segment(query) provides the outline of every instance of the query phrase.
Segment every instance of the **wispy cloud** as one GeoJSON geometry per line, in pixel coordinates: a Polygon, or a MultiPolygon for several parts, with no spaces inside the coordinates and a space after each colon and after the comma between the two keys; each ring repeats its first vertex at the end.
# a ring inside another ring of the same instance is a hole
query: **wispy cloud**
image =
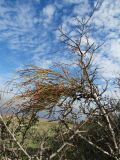
{"type": "Polygon", "coordinates": [[[33,4],[34,3],[27,3],[29,4],[18,2],[20,3],[14,3],[12,7],[9,7],[9,5],[5,6],[5,4],[3,3],[4,5],[0,5],[0,40],[4,41],[5,40],[12,49],[17,49],[30,51],[28,50],[34,48],[45,38],[46,34],[46,30],[44,30],[44,23],[49,22],[50,24],[50,20],[51,20],[55,10],[54,6],[52,5],[45,6],[41,12],[40,11],[38,8],[37,10],[33,4]]]}
{"type": "Polygon", "coordinates": [[[63,1],[67,3],[78,4],[82,2],[84,3],[84,0],[79,1],[81,0],[65,0],[63,1]]]}
{"type": "Polygon", "coordinates": [[[35,43],[34,38],[36,36],[35,27],[36,23],[35,18],[35,14],[33,8],[29,5],[24,5],[14,4],[13,8],[8,6],[0,6],[0,33],[1,31],[0,38],[1,40],[5,40],[9,44],[12,49],[18,49],[22,47],[34,47],[35,43]]]}
{"type": "Polygon", "coordinates": [[[48,5],[47,6],[43,8],[43,15],[45,16],[44,21],[45,24],[46,22],[46,26],[52,19],[55,11],[55,6],[50,4],[48,5]]]}
{"type": "MultiPolygon", "coordinates": [[[[29,0],[27,4],[24,0],[10,1],[0,0],[0,42],[6,44],[10,51],[9,55],[6,55],[6,58],[10,58],[14,60],[16,57],[16,64],[23,65],[23,61],[27,62],[38,65],[46,68],[47,67],[51,66],[53,62],[63,61],[66,63],[70,63],[71,59],[66,56],[67,54],[63,57],[63,52],[55,52],[59,50],[58,35],[55,29],[62,24],[66,31],[70,31],[68,30],[75,25],[74,16],[82,17],[89,14],[92,10],[92,6],[94,5],[92,0],[61,0],[61,3],[58,3],[58,1],[51,2],[39,0],[29,0]]],[[[118,72],[120,63],[119,61],[120,59],[120,41],[118,40],[120,35],[120,28],[119,30],[120,23],[119,18],[120,20],[120,11],[119,13],[120,4],[118,0],[114,1],[110,0],[109,1],[105,0],[95,13],[92,22],[91,21],[92,29],[90,34],[92,42],[94,40],[96,43],[106,41],[106,42],[99,52],[98,57],[98,61],[101,68],[103,67],[106,72],[104,76],[112,77],[114,72],[118,72]]],[[[76,33],[72,33],[73,36],[76,33]]]]}
{"type": "Polygon", "coordinates": [[[103,46],[102,46],[99,54],[101,55],[100,61],[97,62],[101,62],[100,66],[104,68],[104,76],[112,77],[116,75],[115,74],[119,72],[120,58],[120,42],[119,38],[120,34],[120,28],[119,30],[120,23],[119,18],[120,20],[120,13],[119,11],[120,5],[119,1],[112,2],[114,1],[111,0],[107,1],[103,1],[102,5],[100,6],[99,10],[96,11],[93,17],[93,19],[92,23],[94,27],[93,28],[92,36],[95,38],[96,42],[105,42],[103,46]]]}

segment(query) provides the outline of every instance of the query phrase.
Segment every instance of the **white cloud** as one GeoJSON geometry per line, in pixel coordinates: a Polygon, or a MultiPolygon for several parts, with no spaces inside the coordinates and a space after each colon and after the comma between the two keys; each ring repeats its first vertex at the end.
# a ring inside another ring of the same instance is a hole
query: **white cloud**
{"type": "MultiPolygon", "coordinates": [[[[33,54],[32,57],[33,62],[44,67],[47,67],[52,64],[52,62],[57,60],[57,54],[54,59],[46,58],[47,57],[41,58],[42,55],[50,52],[52,42],[47,40],[48,33],[54,19],[55,12],[57,12],[57,6],[55,9],[55,4],[50,4],[46,6],[40,11],[39,16],[36,16],[36,8],[29,3],[27,5],[22,3],[15,3],[14,7],[6,6],[5,0],[0,0],[0,4],[5,4],[0,6],[0,41],[6,41],[11,50],[16,50],[28,52],[33,54]]],[[[98,62],[101,62],[100,66],[105,68],[101,71],[104,71],[104,76],[112,77],[114,72],[118,72],[120,62],[117,61],[120,60],[120,40],[118,40],[120,32],[120,20],[119,22],[120,16],[120,4],[118,0],[114,2],[111,0],[107,1],[107,0],[103,2],[101,7],[95,13],[93,17],[93,22],[95,29],[95,33],[93,30],[93,38],[90,39],[93,43],[93,39],[97,42],[104,40],[107,40],[106,44],[101,48],[100,53],[101,56],[98,58],[98,62]],[[100,34],[103,34],[101,39],[100,34]]],[[[69,33],[69,25],[73,26],[75,23],[74,19],[72,18],[73,14],[81,17],[87,13],[91,10],[88,0],[62,0],[60,8],[64,7],[64,2],[66,6],[70,4],[74,4],[73,9],[69,15],[65,14],[66,15],[61,15],[61,19],[63,24],[64,29],[69,33]]],[[[72,36],[76,35],[72,31],[72,36]]],[[[55,34],[58,36],[58,32],[55,34]]],[[[35,0],[38,2],[40,0],[35,0]]],[[[54,23],[59,23],[58,21],[54,23]]]]}
{"type": "Polygon", "coordinates": [[[79,1],[81,0],[64,0],[65,3],[69,3],[78,4],[82,1],[84,2],[84,0],[79,1]]]}
{"type": "Polygon", "coordinates": [[[104,1],[101,6],[99,10],[95,13],[93,19],[95,23],[95,24],[99,26],[104,25],[105,28],[108,29],[116,29],[116,26],[118,29],[120,22],[118,19],[120,15],[119,8],[120,8],[120,4],[118,0],[114,1],[114,2],[111,0],[107,1],[104,1]]]}
{"type": "MultiPolygon", "coordinates": [[[[8,5],[5,6],[6,3],[3,0],[3,4],[5,5],[0,5],[0,41],[5,42],[6,44],[9,48],[12,51],[18,52],[20,54],[27,54],[33,56],[38,53],[42,55],[43,53],[45,54],[45,46],[44,48],[42,47],[45,43],[47,40],[48,36],[49,28],[44,29],[43,26],[43,22],[44,18],[42,14],[39,15],[39,11],[37,14],[36,8],[30,3],[27,4],[27,5],[24,3],[19,3],[18,1],[11,7],[8,5]]],[[[46,14],[49,14],[49,12],[51,17],[52,15],[54,10],[52,6],[48,6],[46,10],[46,14]]],[[[13,54],[13,52],[9,52],[11,53],[9,54],[13,54]]],[[[47,48],[49,45],[48,43],[47,48]]],[[[9,56],[12,57],[12,55],[9,56]]],[[[1,0],[0,2],[1,4],[1,0]]]]}
{"type": "Polygon", "coordinates": [[[40,0],[34,0],[39,3],[42,1],[40,0]]]}
{"type": "Polygon", "coordinates": [[[91,9],[89,4],[88,1],[89,0],[86,0],[82,1],[84,0],[78,2],[80,3],[74,7],[73,13],[78,16],[83,17],[90,12],[91,9]]]}
{"type": "Polygon", "coordinates": [[[42,58],[39,53],[37,54],[35,54],[32,59],[35,65],[40,67],[43,68],[48,68],[53,64],[53,60],[52,59],[48,59],[47,57],[42,58]]]}
{"type": "Polygon", "coordinates": [[[116,74],[120,72],[119,69],[120,71],[120,39],[119,41],[120,30],[119,25],[120,27],[120,20],[119,22],[120,17],[120,13],[119,8],[120,8],[120,4],[118,0],[114,2],[112,0],[106,1],[108,0],[104,1],[97,11],[95,12],[93,17],[91,23],[93,26],[93,30],[91,35],[93,36],[96,43],[105,41],[105,44],[101,47],[99,51],[99,55],[96,57],[97,61],[96,63],[98,63],[101,68],[101,73],[104,77],[109,78],[113,78],[117,75],[116,74]]]}
{"type": "Polygon", "coordinates": [[[116,76],[119,72],[119,64],[115,62],[112,58],[108,57],[103,57],[105,56],[101,54],[100,56],[100,53],[97,53],[95,56],[94,63],[98,65],[97,66],[101,69],[99,69],[99,73],[105,78],[108,79],[113,78],[117,77],[116,76]]]}
{"type": "Polygon", "coordinates": [[[120,63],[120,42],[119,38],[116,42],[116,39],[112,39],[114,40],[110,40],[110,43],[108,47],[109,48],[108,52],[109,50],[109,53],[114,59],[119,60],[120,63]]]}
{"type": "Polygon", "coordinates": [[[0,40],[5,41],[3,40],[7,41],[10,46],[15,47],[15,49],[19,49],[23,47],[25,45],[29,47],[29,45],[35,44],[35,41],[33,41],[33,37],[34,37],[36,33],[35,30],[35,25],[33,20],[34,18],[34,12],[32,8],[28,3],[27,7],[26,5],[22,5],[16,4],[15,7],[12,8],[8,6],[6,7],[1,5],[0,8],[0,32],[1,32],[0,36],[0,40]]]}
{"type": "Polygon", "coordinates": [[[48,5],[47,6],[43,8],[43,15],[45,15],[46,16],[44,22],[49,23],[52,19],[55,12],[55,6],[50,4],[48,5]]]}

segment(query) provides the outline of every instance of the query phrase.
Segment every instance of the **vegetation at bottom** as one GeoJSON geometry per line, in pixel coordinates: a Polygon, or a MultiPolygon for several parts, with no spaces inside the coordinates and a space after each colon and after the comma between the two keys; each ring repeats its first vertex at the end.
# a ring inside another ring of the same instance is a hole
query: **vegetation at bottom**
{"type": "MultiPolygon", "coordinates": [[[[53,121],[45,119],[40,119],[38,118],[32,127],[30,127],[26,134],[24,138],[24,147],[33,160],[37,160],[36,159],[37,156],[40,160],[41,154],[41,149],[43,149],[42,154],[43,160],[49,160],[50,155],[54,152],[59,149],[64,142],[68,143],[72,143],[71,144],[67,149],[62,148],[64,149],[60,153],[53,158],[53,160],[57,160],[61,158],[63,160],[114,160],[114,158],[105,155],[100,151],[95,148],[91,148],[91,145],[86,143],[77,136],[73,139],[68,140],[72,133],[68,133],[67,132],[66,128],[60,125],[58,121],[53,121]],[[65,132],[66,130],[66,134],[63,135],[62,132],[65,132]]],[[[7,157],[11,159],[26,160],[28,159],[24,153],[19,149],[16,143],[9,134],[4,127],[4,125],[2,128],[2,122],[0,122],[1,126],[1,130],[0,149],[1,147],[0,155],[0,159],[3,160],[7,157]]],[[[111,140],[107,136],[105,131],[100,126],[95,123],[95,119],[91,119],[82,129],[86,131],[87,130],[88,130],[90,137],[89,137],[92,141],[100,146],[106,150],[107,148],[107,144],[111,140]],[[102,136],[104,138],[101,138],[101,134],[102,136]]],[[[21,144],[23,136],[21,132],[22,131],[18,131],[17,135],[17,139],[21,144]]],[[[119,128],[120,130],[120,117],[117,122],[119,128]]],[[[70,127],[72,128],[73,124],[72,122],[68,122],[70,127]]],[[[14,119],[14,126],[16,122],[17,124],[17,120],[15,117],[14,119]]],[[[84,135],[86,138],[88,133],[84,132],[84,135]]],[[[83,124],[79,121],[79,125],[83,124]]],[[[14,127],[11,128],[14,129],[14,127]]]]}

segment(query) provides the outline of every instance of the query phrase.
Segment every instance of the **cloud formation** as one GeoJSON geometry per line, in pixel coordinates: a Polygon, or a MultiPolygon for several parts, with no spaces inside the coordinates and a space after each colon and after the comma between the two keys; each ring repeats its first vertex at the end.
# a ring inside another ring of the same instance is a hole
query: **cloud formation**
{"type": "Polygon", "coordinates": [[[96,11],[93,17],[93,19],[92,23],[94,26],[95,33],[93,30],[92,36],[95,38],[96,42],[100,42],[104,41],[105,42],[103,46],[102,46],[99,54],[101,55],[101,59],[99,55],[99,59],[100,58],[98,62],[100,62],[103,64],[99,64],[104,67],[103,71],[105,71],[104,76],[108,77],[112,77],[116,75],[115,74],[119,72],[120,58],[120,42],[119,38],[120,34],[120,28],[119,30],[120,23],[119,18],[120,20],[120,14],[119,10],[120,6],[120,2],[118,1],[112,2],[114,1],[110,0],[108,1],[103,1],[102,5],[100,6],[99,10],[96,11]]]}
{"type": "Polygon", "coordinates": [[[47,24],[51,21],[55,11],[55,6],[50,4],[48,5],[47,6],[43,8],[43,15],[45,15],[45,20],[44,20],[47,24]]]}
{"type": "MultiPolygon", "coordinates": [[[[69,58],[66,52],[63,57],[63,52],[57,52],[61,47],[58,41],[58,35],[56,30],[59,26],[63,25],[66,31],[69,31],[71,27],[75,25],[74,17],[77,16],[81,18],[84,16],[87,16],[91,13],[92,9],[96,2],[96,0],[62,0],[59,4],[57,0],[49,1],[45,0],[44,2],[40,0],[18,0],[14,1],[8,0],[0,0],[0,47],[4,53],[4,57],[10,62],[12,63],[12,70],[17,68],[21,65],[30,63],[38,65],[42,67],[49,67],[55,62],[59,62],[64,61],[66,64],[71,62],[70,56],[69,58]]],[[[111,0],[104,0],[99,7],[95,13],[91,22],[92,29],[90,34],[92,42],[93,40],[97,43],[105,41],[105,44],[101,48],[97,54],[96,59],[99,64],[101,68],[105,68],[101,72],[105,71],[104,76],[108,78],[113,77],[113,73],[119,72],[120,58],[120,42],[119,38],[120,34],[120,28],[119,30],[120,23],[119,19],[120,17],[119,10],[120,6],[120,2],[117,0],[114,2],[111,0]]],[[[4,67],[6,68],[6,73],[11,64],[4,63],[4,67]]],[[[1,61],[3,61],[3,57],[1,55],[1,61]]],[[[72,33],[73,35],[76,33],[72,33]]]]}

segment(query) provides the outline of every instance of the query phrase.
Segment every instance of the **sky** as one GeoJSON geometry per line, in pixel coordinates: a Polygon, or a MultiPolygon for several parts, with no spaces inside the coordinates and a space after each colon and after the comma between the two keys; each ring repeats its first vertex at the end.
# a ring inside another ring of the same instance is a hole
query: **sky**
{"type": "MultiPolygon", "coordinates": [[[[44,68],[48,68],[57,62],[71,63],[71,59],[68,54],[63,52],[59,50],[61,44],[59,41],[58,27],[63,26],[64,30],[69,30],[69,25],[74,24],[74,17],[78,17],[81,18],[89,14],[92,10],[96,3],[96,0],[0,0],[0,86],[2,87],[5,82],[11,78],[15,72],[26,65],[30,64],[39,66],[44,68]]],[[[91,22],[93,28],[90,34],[92,40],[97,44],[104,42],[104,44],[96,55],[96,62],[100,65],[101,69],[101,74],[107,78],[111,78],[119,72],[120,60],[120,0],[101,0],[101,2],[93,16],[91,22]]]]}

